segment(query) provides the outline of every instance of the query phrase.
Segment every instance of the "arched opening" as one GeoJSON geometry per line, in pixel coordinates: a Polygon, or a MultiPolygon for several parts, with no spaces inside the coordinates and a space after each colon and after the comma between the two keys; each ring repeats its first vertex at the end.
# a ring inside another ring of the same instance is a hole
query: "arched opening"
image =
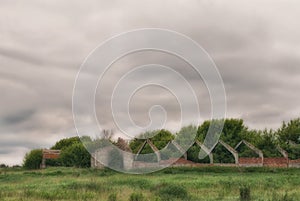
{"type": "Polygon", "coordinates": [[[214,159],[214,163],[219,163],[224,164],[222,163],[229,164],[233,164],[235,163],[235,159],[232,153],[227,149],[220,143],[218,143],[215,147],[212,152],[213,154],[214,159]]]}

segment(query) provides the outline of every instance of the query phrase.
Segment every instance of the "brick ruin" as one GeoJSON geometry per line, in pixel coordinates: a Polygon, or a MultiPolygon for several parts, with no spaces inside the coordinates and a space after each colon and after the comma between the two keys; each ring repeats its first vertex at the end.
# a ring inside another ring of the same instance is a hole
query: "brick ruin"
{"type": "Polygon", "coordinates": [[[42,162],[40,166],[41,170],[42,169],[46,168],[46,160],[49,159],[55,159],[59,158],[60,154],[60,150],[55,150],[43,149],[42,152],[42,162]]]}
{"type": "MultiPolygon", "coordinates": [[[[135,157],[128,145],[124,147],[124,142],[122,145],[120,153],[123,160],[123,169],[144,168],[159,167],[166,166],[172,162],[172,167],[178,167],[185,166],[190,167],[213,166],[221,166],[244,167],[272,167],[289,168],[291,167],[300,168],[300,159],[294,160],[289,159],[288,154],[286,151],[279,147],[277,147],[277,151],[281,154],[281,157],[271,157],[266,158],[261,150],[257,148],[253,145],[247,141],[243,140],[237,144],[234,148],[229,145],[220,139],[216,145],[220,145],[224,147],[231,154],[234,159],[234,163],[214,163],[214,159],[213,157],[215,148],[211,151],[203,144],[196,139],[195,144],[207,154],[209,158],[209,163],[197,163],[187,160],[187,153],[174,141],[170,141],[167,146],[171,144],[182,154],[182,158],[176,159],[171,158],[163,161],[159,150],[150,139],[146,139],[139,149],[135,157]],[[137,160],[137,158],[140,154],[146,145],[147,144],[150,146],[157,158],[157,162],[146,162],[137,160]],[[238,148],[243,144],[257,155],[256,157],[242,157],[238,151],[238,148]]],[[[109,162],[109,154],[113,149],[111,146],[96,150],[92,155],[91,160],[91,167],[96,168],[104,168],[109,162]],[[101,163],[102,161],[104,165],[101,163]]]]}

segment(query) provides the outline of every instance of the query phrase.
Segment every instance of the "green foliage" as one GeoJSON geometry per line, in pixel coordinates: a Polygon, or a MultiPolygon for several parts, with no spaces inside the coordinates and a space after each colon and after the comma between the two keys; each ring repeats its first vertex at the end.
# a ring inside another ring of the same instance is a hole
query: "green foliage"
{"type": "Polygon", "coordinates": [[[142,193],[132,193],[130,196],[129,201],[143,201],[144,199],[144,197],[142,193]]]}
{"type": "Polygon", "coordinates": [[[61,150],[61,154],[59,160],[60,160],[62,165],[69,167],[90,167],[90,157],[91,157],[89,153],[85,148],[81,142],[80,142],[75,143],[74,141],[74,143],[67,147],[65,147],[61,150]]]}
{"type": "MultiPolygon", "coordinates": [[[[170,141],[174,139],[174,137],[171,132],[163,129],[161,130],[153,131],[144,133],[139,136],[139,138],[135,138],[135,139],[131,141],[129,145],[133,152],[133,153],[137,153],[141,146],[147,138],[151,140],[152,142],[159,150],[164,148],[168,143],[170,141]]],[[[144,154],[151,153],[153,152],[150,146],[145,146],[142,153],[144,154]]]]}
{"type": "Polygon", "coordinates": [[[286,150],[289,154],[289,158],[292,159],[296,159],[300,158],[300,118],[299,118],[292,120],[286,124],[284,121],[280,129],[278,129],[276,134],[277,134],[279,142],[281,147],[286,150]]]}
{"type": "Polygon", "coordinates": [[[115,193],[113,193],[109,195],[108,200],[109,201],[117,201],[117,194],[115,193]]]}
{"type": "Polygon", "coordinates": [[[66,138],[61,140],[57,142],[56,143],[51,149],[56,149],[61,150],[60,158],[56,159],[47,159],[46,164],[49,166],[57,166],[78,167],[90,167],[90,155],[89,153],[84,146],[82,142],[83,140],[84,142],[85,143],[92,142],[91,138],[87,136],[80,137],[82,138],[76,137],[66,138]]]}
{"type": "Polygon", "coordinates": [[[296,118],[298,119],[291,120],[287,125],[284,121],[280,129],[278,129],[277,134],[281,143],[287,143],[290,141],[292,141],[299,144],[300,142],[300,118],[296,118]]]}
{"type": "Polygon", "coordinates": [[[244,184],[239,188],[240,194],[240,200],[243,201],[250,201],[251,199],[250,190],[250,186],[245,184],[244,184]]]}
{"type": "MultiPolygon", "coordinates": [[[[234,146],[242,140],[242,136],[244,136],[246,131],[247,131],[247,127],[244,124],[242,119],[226,119],[224,120],[218,120],[206,121],[201,125],[199,127],[197,133],[197,137],[199,141],[203,142],[209,130],[210,126],[211,126],[212,131],[216,130],[220,130],[215,128],[221,128],[223,121],[224,123],[223,128],[221,133],[220,138],[221,139],[227,143],[232,146],[234,146]]],[[[220,135],[217,133],[215,133],[215,135],[220,135]]]]}
{"type": "MultiPolygon", "coordinates": [[[[223,120],[214,120],[202,122],[204,123],[198,127],[197,134],[197,138],[200,142],[204,142],[204,141],[209,130],[209,128],[216,138],[208,139],[212,142],[207,142],[213,144],[212,140],[218,140],[216,139],[220,134],[220,139],[221,139],[228,144],[233,147],[237,144],[242,140],[244,136],[247,136],[248,128],[244,125],[243,120],[239,119],[227,119],[223,120]],[[220,129],[223,125],[222,133],[217,133],[220,129]]],[[[231,153],[225,148],[221,145],[217,145],[213,150],[214,156],[214,162],[219,163],[231,163],[235,161],[231,153]]],[[[198,157],[200,149],[195,143],[188,151],[188,158],[195,162],[201,162],[208,163],[210,158],[206,157],[205,159],[200,160],[198,157]]]]}
{"type": "Polygon", "coordinates": [[[176,141],[183,149],[187,149],[191,146],[191,142],[194,142],[196,137],[197,137],[197,126],[191,125],[183,127],[182,127],[180,131],[177,133],[176,134],[176,141]]]}
{"type": "Polygon", "coordinates": [[[254,157],[259,157],[257,153],[256,153],[248,147],[243,143],[237,148],[237,150],[239,153],[239,157],[251,157],[249,158],[254,157]]]}
{"type": "Polygon", "coordinates": [[[263,151],[264,157],[282,157],[282,156],[277,149],[278,142],[277,141],[275,133],[271,130],[267,130],[265,129],[261,134],[261,139],[255,146],[261,150],[263,151]]]}
{"type": "Polygon", "coordinates": [[[0,163],[0,168],[8,168],[8,165],[2,163],[1,165],[0,163]]]}
{"type": "Polygon", "coordinates": [[[80,138],[81,141],[90,152],[93,152],[98,149],[111,145],[112,141],[108,139],[101,138],[97,138],[92,140],[89,136],[84,136],[80,138]]]}
{"type": "Polygon", "coordinates": [[[61,150],[70,146],[77,143],[81,143],[80,138],[78,137],[72,137],[68,138],[62,139],[55,143],[55,145],[50,148],[52,149],[61,150]]]}
{"type": "Polygon", "coordinates": [[[300,158],[300,144],[293,145],[289,144],[285,145],[282,145],[282,148],[288,152],[289,158],[293,160],[298,159],[300,158]]]}
{"type": "Polygon", "coordinates": [[[187,159],[197,163],[210,163],[209,157],[207,156],[203,159],[199,159],[199,156],[200,148],[196,143],[188,149],[187,154],[187,159]]]}
{"type": "Polygon", "coordinates": [[[181,157],[182,154],[181,153],[174,145],[170,143],[167,147],[167,149],[165,149],[161,150],[161,158],[162,160],[166,160],[170,158],[177,158],[181,157]]]}
{"type": "Polygon", "coordinates": [[[108,200],[109,195],[117,193],[117,200],[129,200],[132,193],[143,193],[143,201],[163,201],[167,200],[178,201],[191,200],[189,201],[208,200],[239,200],[240,194],[239,190],[240,184],[248,184],[251,188],[251,200],[264,201],[294,201],[299,200],[300,194],[300,181],[299,179],[300,169],[289,168],[278,168],[278,169],[262,167],[251,168],[231,167],[175,167],[166,169],[146,175],[134,175],[118,173],[107,169],[102,170],[56,167],[51,167],[43,170],[33,171],[18,170],[10,168],[0,173],[0,200],[24,200],[28,201],[43,200],[62,200],[66,201],[77,200],[108,200]],[[161,198],[159,191],[168,186],[177,186],[182,187],[188,191],[188,195],[185,197],[181,195],[186,193],[177,193],[181,190],[168,190],[171,194],[165,196],[166,200],[161,198]],[[178,196],[183,198],[176,198],[173,194],[178,196]],[[110,174],[101,175],[106,172],[110,174]],[[165,173],[168,169],[169,173],[165,173]],[[146,185],[146,188],[141,188],[146,185]]]}
{"type": "MultiPolygon", "coordinates": [[[[137,153],[145,141],[146,139],[150,139],[153,144],[160,150],[161,150],[166,147],[169,142],[174,139],[174,135],[169,131],[162,129],[163,130],[158,130],[150,132],[147,132],[140,135],[139,138],[135,138],[135,139],[131,141],[129,145],[133,153],[137,153]]],[[[151,146],[147,143],[142,150],[139,156],[138,156],[137,160],[142,161],[148,161],[157,162],[157,157],[154,155],[145,155],[147,154],[154,153],[154,152],[151,148],[151,146]]],[[[164,152],[162,158],[163,156],[163,160],[168,158],[168,153],[164,152]]]]}
{"type": "Polygon", "coordinates": [[[159,197],[163,200],[166,201],[172,201],[175,199],[183,200],[187,200],[188,196],[188,192],[187,192],[186,188],[180,185],[168,184],[160,184],[158,188],[156,189],[159,189],[158,192],[159,197]]]}
{"type": "MultiPolygon", "coordinates": [[[[277,131],[269,130],[249,130],[244,124],[243,120],[239,119],[231,119],[206,121],[198,127],[191,125],[182,128],[176,135],[176,141],[184,150],[188,149],[187,154],[189,160],[196,162],[209,163],[209,157],[200,160],[198,157],[200,150],[199,146],[195,144],[190,147],[190,142],[194,141],[195,136],[199,141],[203,142],[211,125],[211,131],[215,134],[216,138],[209,140],[213,141],[218,137],[234,148],[241,140],[246,140],[263,151],[265,157],[281,157],[281,155],[277,150],[278,145],[288,152],[290,159],[296,159],[300,158],[300,117],[287,123],[283,122],[282,126],[277,131]],[[217,133],[222,125],[223,127],[222,133],[217,133]]],[[[90,167],[90,155],[83,145],[87,146],[88,150],[92,152],[98,149],[106,146],[113,142],[116,145],[110,137],[103,139],[92,139],[86,135],[82,137],[74,137],[63,139],[57,142],[50,149],[61,149],[61,157],[57,159],[46,160],[46,164],[52,166],[65,166],[90,167]]],[[[158,130],[144,133],[139,137],[131,141],[129,145],[134,154],[137,152],[148,137],[158,149],[161,150],[161,157],[164,161],[169,158],[182,156],[174,145],[168,144],[168,149],[164,149],[170,141],[175,139],[175,136],[170,132],[166,130],[158,130]]],[[[42,160],[42,150],[31,150],[33,151],[25,155],[24,162],[24,167],[31,169],[39,168],[42,160]]],[[[217,163],[229,163],[234,162],[232,155],[222,146],[217,145],[213,151],[214,155],[214,161],[217,163]]],[[[157,161],[156,155],[146,156],[142,154],[154,153],[150,146],[146,144],[137,160],[157,161]]],[[[238,150],[241,157],[255,157],[258,155],[245,146],[241,146],[238,150]]],[[[118,152],[113,152],[110,163],[114,164],[117,159],[121,157],[118,152]]],[[[122,167],[124,164],[115,164],[116,167],[122,167]]]]}
{"type": "Polygon", "coordinates": [[[39,169],[42,162],[42,150],[40,149],[35,149],[33,150],[32,150],[28,153],[25,155],[23,166],[23,167],[27,169],[39,169]]]}
{"type": "Polygon", "coordinates": [[[219,144],[214,148],[213,152],[214,154],[214,163],[233,163],[235,162],[234,157],[223,145],[219,144]]]}
{"type": "Polygon", "coordinates": [[[276,193],[273,194],[272,200],[269,201],[294,201],[299,200],[294,198],[294,197],[288,195],[287,191],[284,195],[279,195],[276,193]]]}

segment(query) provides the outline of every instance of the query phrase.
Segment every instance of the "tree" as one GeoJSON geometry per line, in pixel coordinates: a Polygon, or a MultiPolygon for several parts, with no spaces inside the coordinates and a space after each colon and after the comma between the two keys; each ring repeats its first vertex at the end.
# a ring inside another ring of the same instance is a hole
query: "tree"
{"type": "Polygon", "coordinates": [[[55,145],[50,148],[52,149],[61,150],[70,146],[76,143],[80,143],[81,142],[79,137],[72,137],[68,138],[62,139],[55,143],[55,145]]]}
{"type": "MultiPolygon", "coordinates": [[[[174,136],[170,131],[162,129],[163,130],[158,130],[144,133],[139,136],[139,138],[136,138],[131,141],[129,145],[133,153],[137,153],[141,146],[144,142],[146,139],[150,139],[152,142],[159,150],[164,148],[168,143],[169,142],[174,139],[174,136]]],[[[149,145],[146,145],[142,152],[142,154],[143,154],[154,153],[149,145]]]]}
{"type": "Polygon", "coordinates": [[[0,168],[8,168],[8,165],[7,165],[3,163],[1,165],[0,163],[0,168]]]}
{"type": "Polygon", "coordinates": [[[287,143],[290,141],[292,141],[299,144],[300,142],[300,118],[292,120],[286,124],[287,123],[283,122],[281,128],[280,127],[277,131],[277,134],[281,143],[287,143]]]}
{"type": "MultiPolygon", "coordinates": [[[[162,129],[163,130],[159,130],[148,132],[146,132],[140,135],[139,138],[136,138],[131,141],[129,145],[133,153],[137,153],[146,139],[150,139],[152,143],[156,146],[158,150],[161,150],[166,147],[169,142],[174,139],[174,136],[170,131],[162,129]]],[[[145,155],[148,154],[154,153],[149,144],[146,144],[140,154],[137,158],[142,161],[155,162],[157,161],[157,157],[154,155],[145,155]]],[[[168,157],[168,152],[164,152],[160,154],[162,155],[162,159],[167,159],[168,157]]]]}
{"type": "Polygon", "coordinates": [[[42,161],[42,150],[40,149],[35,149],[33,150],[32,150],[28,153],[25,155],[23,166],[23,167],[27,169],[39,169],[40,167],[40,165],[42,161]]]}
{"type": "MultiPolygon", "coordinates": [[[[234,146],[241,141],[243,136],[248,129],[244,124],[243,120],[241,119],[226,119],[224,120],[216,120],[206,121],[201,125],[198,128],[197,134],[197,138],[198,140],[203,142],[209,130],[210,126],[212,126],[213,131],[216,130],[216,132],[220,130],[220,126],[222,125],[222,122],[224,122],[223,128],[221,132],[220,139],[221,139],[227,143],[232,146],[234,146]]],[[[219,133],[215,133],[215,135],[219,135],[219,133]]]]}
{"type": "Polygon", "coordinates": [[[286,124],[287,123],[283,122],[281,128],[278,129],[276,133],[276,135],[278,138],[279,143],[282,148],[286,150],[289,154],[289,158],[293,159],[297,159],[300,158],[300,118],[298,118],[293,120],[292,120],[286,124]]]}
{"type": "Polygon", "coordinates": [[[277,157],[281,156],[281,155],[277,149],[278,142],[277,139],[276,135],[273,130],[269,130],[265,129],[261,134],[261,138],[260,140],[255,146],[261,150],[262,150],[263,153],[265,157],[277,157]]]}
{"type": "MultiPolygon", "coordinates": [[[[211,145],[218,141],[218,137],[228,144],[233,147],[241,141],[248,131],[248,128],[244,124],[242,119],[221,119],[217,120],[213,120],[205,121],[198,127],[197,134],[197,138],[200,142],[204,143],[205,139],[210,128],[212,129],[211,131],[214,136],[210,139],[205,140],[209,140],[211,145]],[[222,131],[221,128],[222,124],[223,126],[222,131]],[[221,133],[219,133],[220,131],[221,129],[221,133]]],[[[214,161],[218,163],[223,163],[234,162],[234,159],[231,153],[222,146],[217,145],[213,150],[214,156],[214,161]]],[[[198,157],[200,149],[195,143],[188,151],[188,159],[189,159],[195,162],[209,162],[208,157],[200,161],[198,157]]]]}
{"type": "Polygon", "coordinates": [[[91,157],[89,153],[85,148],[81,142],[77,142],[79,143],[74,143],[67,147],[61,150],[61,152],[59,160],[63,166],[72,167],[90,167],[90,161],[91,157]]]}
{"type": "Polygon", "coordinates": [[[182,127],[178,133],[176,133],[176,137],[175,141],[184,149],[186,150],[187,149],[191,146],[197,137],[197,126],[191,125],[183,127],[182,127]]]}
{"type": "Polygon", "coordinates": [[[50,148],[52,149],[56,149],[61,150],[60,158],[56,159],[48,159],[46,162],[47,165],[54,166],[66,166],[85,167],[89,167],[90,165],[90,155],[89,153],[84,146],[85,145],[89,145],[89,143],[93,143],[90,137],[88,136],[82,136],[81,138],[77,137],[73,137],[62,139],[55,143],[56,144],[50,148]]]}
{"type": "Polygon", "coordinates": [[[114,142],[111,139],[101,138],[92,139],[88,136],[82,136],[80,139],[80,140],[89,152],[92,153],[96,151],[98,149],[99,149],[103,148],[112,144],[114,142]]]}

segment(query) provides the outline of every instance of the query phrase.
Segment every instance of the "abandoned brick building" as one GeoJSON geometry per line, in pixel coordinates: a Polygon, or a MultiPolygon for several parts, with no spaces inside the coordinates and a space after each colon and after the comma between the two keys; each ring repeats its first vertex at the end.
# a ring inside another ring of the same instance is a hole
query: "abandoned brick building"
{"type": "MultiPolygon", "coordinates": [[[[190,167],[205,166],[230,166],[253,167],[260,167],[264,166],[271,167],[283,167],[287,168],[292,167],[300,168],[300,159],[294,160],[289,159],[288,153],[284,150],[281,147],[277,146],[277,150],[273,150],[279,152],[281,156],[279,157],[265,157],[262,151],[250,143],[244,140],[240,141],[234,148],[229,145],[220,139],[216,145],[219,145],[224,147],[227,151],[231,153],[234,163],[214,163],[214,150],[210,151],[205,145],[200,142],[196,140],[195,142],[199,148],[207,154],[209,159],[209,163],[197,163],[187,160],[187,153],[174,141],[170,141],[169,144],[171,144],[180,152],[182,157],[178,158],[171,158],[163,160],[161,156],[160,152],[156,146],[152,143],[150,139],[146,139],[139,149],[136,154],[132,154],[132,152],[128,145],[124,142],[120,142],[119,139],[117,144],[119,143],[120,156],[118,156],[122,158],[122,165],[124,169],[141,168],[148,168],[160,166],[164,166],[171,163],[173,167],[178,166],[186,166],[190,167]],[[143,149],[146,145],[150,146],[157,158],[155,162],[148,162],[137,160],[143,149]],[[255,154],[250,157],[246,157],[239,153],[239,147],[243,145],[245,146],[255,154]]],[[[109,146],[101,149],[97,149],[91,156],[91,167],[96,168],[103,168],[109,165],[110,161],[110,153],[115,150],[113,147],[109,146]]]]}

